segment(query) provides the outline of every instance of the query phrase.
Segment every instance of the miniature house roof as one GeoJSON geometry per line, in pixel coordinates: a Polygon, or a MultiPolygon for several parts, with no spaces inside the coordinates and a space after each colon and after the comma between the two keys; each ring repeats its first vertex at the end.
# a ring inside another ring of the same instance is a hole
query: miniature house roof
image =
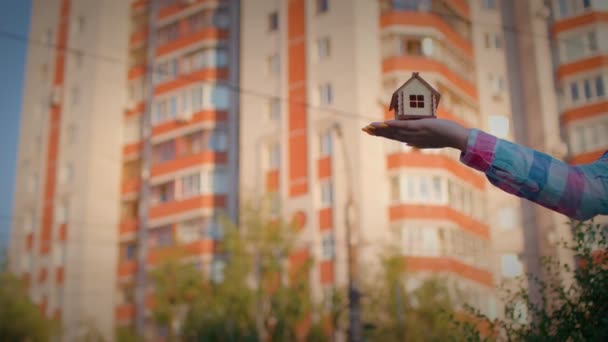
{"type": "Polygon", "coordinates": [[[397,109],[398,99],[397,94],[404,88],[415,79],[419,80],[422,84],[430,90],[432,94],[435,98],[434,104],[436,109],[439,103],[441,97],[440,93],[421,77],[418,72],[413,72],[412,77],[408,80],[395,91],[392,96],[389,108],[389,110],[397,109]]]}

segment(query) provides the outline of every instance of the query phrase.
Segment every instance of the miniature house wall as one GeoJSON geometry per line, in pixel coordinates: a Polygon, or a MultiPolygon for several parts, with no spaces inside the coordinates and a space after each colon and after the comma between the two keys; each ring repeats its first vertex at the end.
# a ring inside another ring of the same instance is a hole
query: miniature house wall
{"type": "Polygon", "coordinates": [[[407,115],[418,115],[422,116],[429,115],[433,115],[432,93],[430,89],[418,79],[412,79],[410,82],[398,89],[398,103],[399,109],[397,112],[405,113],[407,115]],[[410,100],[415,99],[414,102],[410,100]]]}

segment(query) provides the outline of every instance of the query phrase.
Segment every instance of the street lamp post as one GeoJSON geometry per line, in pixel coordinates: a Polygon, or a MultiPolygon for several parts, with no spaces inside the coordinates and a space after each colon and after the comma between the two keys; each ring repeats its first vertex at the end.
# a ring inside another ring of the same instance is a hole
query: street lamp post
{"type": "Polygon", "coordinates": [[[337,137],[340,141],[341,148],[343,153],[346,176],[347,184],[347,199],[344,207],[345,225],[345,233],[347,248],[348,306],[348,312],[349,322],[347,334],[347,340],[350,342],[360,342],[362,339],[360,301],[360,293],[358,288],[357,275],[356,247],[353,242],[353,232],[354,226],[353,222],[356,216],[356,208],[354,196],[352,190],[352,174],[349,155],[343,136],[341,127],[339,123],[335,123],[333,127],[337,137]]]}

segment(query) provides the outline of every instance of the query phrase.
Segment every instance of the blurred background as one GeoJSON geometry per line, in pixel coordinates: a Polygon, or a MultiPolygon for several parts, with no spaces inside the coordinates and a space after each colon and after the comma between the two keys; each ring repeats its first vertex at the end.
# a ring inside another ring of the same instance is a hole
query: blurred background
{"type": "Polygon", "coordinates": [[[541,256],[571,264],[573,257],[555,244],[572,236],[567,218],[493,188],[483,175],[460,163],[457,149],[419,150],[364,134],[360,128],[395,115],[387,109],[393,92],[417,72],[442,94],[437,116],[540,150],[574,164],[593,162],[608,148],[608,0],[38,0],[2,2],[0,40],[3,44],[0,89],[2,107],[0,241],[6,283],[22,294],[21,309],[33,323],[27,334],[71,340],[204,340],[215,341],[318,340],[387,341],[444,339],[457,333],[437,319],[445,312],[463,315],[467,304],[492,319],[504,317],[509,304],[516,309],[511,318],[528,321],[525,302],[503,300],[501,292],[522,290],[533,299],[542,297],[542,289],[521,277],[528,272],[544,280],[541,256]]]}

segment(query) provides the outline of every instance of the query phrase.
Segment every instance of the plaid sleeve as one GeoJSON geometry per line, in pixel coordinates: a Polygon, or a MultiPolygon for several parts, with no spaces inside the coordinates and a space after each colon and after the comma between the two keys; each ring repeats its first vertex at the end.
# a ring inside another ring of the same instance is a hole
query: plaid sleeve
{"type": "Polygon", "coordinates": [[[467,149],[461,155],[460,161],[468,166],[485,173],[487,178],[492,184],[509,193],[526,199],[575,219],[580,220],[587,220],[599,214],[608,214],[608,153],[594,163],[580,166],[571,166],[548,155],[529,148],[500,139],[479,130],[473,129],[470,134],[467,144],[467,149]]]}

